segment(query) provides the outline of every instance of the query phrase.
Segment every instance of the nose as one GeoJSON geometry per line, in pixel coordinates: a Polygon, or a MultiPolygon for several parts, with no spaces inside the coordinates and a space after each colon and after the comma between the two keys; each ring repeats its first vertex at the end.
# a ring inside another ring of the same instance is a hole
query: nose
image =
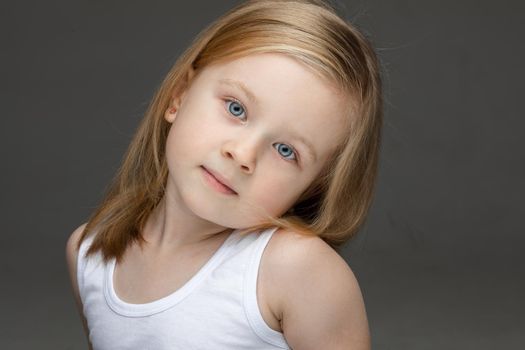
{"type": "Polygon", "coordinates": [[[251,174],[255,170],[257,153],[257,149],[255,140],[230,140],[224,143],[221,149],[221,154],[226,158],[233,160],[241,169],[244,173],[251,174]]]}

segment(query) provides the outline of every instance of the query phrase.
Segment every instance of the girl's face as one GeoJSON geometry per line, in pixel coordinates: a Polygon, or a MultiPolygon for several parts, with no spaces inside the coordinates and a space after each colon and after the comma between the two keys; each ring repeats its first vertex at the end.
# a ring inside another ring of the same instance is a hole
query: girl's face
{"type": "Polygon", "coordinates": [[[165,119],[172,124],[166,144],[166,154],[169,173],[166,192],[171,196],[191,214],[224,227],[243,228],[260,222],[264,213],[278,217],[286,212],[319,174],[329,156],[343,139],[347,123],[348,98],[294,59],[281,54],[265,53],[243,57],[223,63],[207,66],[195,76],[187,90],[172,102],[178,108],[175,113],[166,110],[165,119]],[[230,192],[215,181],[210,172],[235,191],[230,192]]]}

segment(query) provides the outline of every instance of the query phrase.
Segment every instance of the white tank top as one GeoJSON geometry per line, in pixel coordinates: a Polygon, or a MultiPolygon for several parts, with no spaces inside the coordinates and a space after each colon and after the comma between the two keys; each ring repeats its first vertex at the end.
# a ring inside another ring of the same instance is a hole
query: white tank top
{"type": "Polygon", "coordinates": [[[256,296],[257,275],[262,254],[269,240],[277,228],[271,228],[260,233],[253,232],[244,236],[239,235],[235,229],[208,261],[187,283],[170,295],[146,304],[130,304],[118,298],[113,287],[113,273],[115,265],[115,258],[104,265],[100,251],[86,259],[84,255],[92,241],[94,235],[89,236],[83,241],[79,251],[77,269],[77,276],[84,314],[87,320],[89,331],[89,338],[95,350],[116,349],[181,349],[188,350],[207,349],[290,349],[282,333],[271,329],[265,322],[261,315],[256,296]]]}

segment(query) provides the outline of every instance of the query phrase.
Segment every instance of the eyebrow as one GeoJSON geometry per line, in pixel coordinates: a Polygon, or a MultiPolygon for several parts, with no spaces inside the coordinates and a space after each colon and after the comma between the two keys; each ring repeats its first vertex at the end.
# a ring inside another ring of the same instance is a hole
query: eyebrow
{"type": "MultiPolygon", "coordinates": [[[[235,88],[239,89],[244,92],[251,102],[258,105],[260,104],[259,101],[253,92],[242,82],[237,80],[226,78],[219,79],[219,83],[231,86],[235,88]]],[[[317,160],[317,156],[315,152],[315,149],[309,141],[305,138],[299,134],[294,133],[290,136],[298,140],[306,146],[306,149],[315,163],[317,160]]]]}
{"type": "Polygon", "coordinates": [[[219,79],[219,83],[231,86],[236,88],[239,89],[244,92],[251,102],[258,105],[259,101],[255,95],[245,84],[240,81],[227,78],[219,79]]]}

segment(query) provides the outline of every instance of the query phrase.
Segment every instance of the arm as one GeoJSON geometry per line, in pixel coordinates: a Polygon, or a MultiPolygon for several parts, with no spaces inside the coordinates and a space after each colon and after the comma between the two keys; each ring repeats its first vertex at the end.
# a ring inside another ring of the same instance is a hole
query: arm
{"type": "Polygon", "coordinates": [[[368,324],[364,303],[358,283],[353,273],[347,263],[334,250],[318,237],[293,239],[293,244],[286,244],[286,254],[281,256],[281,272],[277,272],[284,292],[281,299],[282,325],[284,335],[289,345],[295,350],[322,349],[330,349],[369,350],[371,346],[368,324]]]}
{"type": "Polygon", "coordinates": [[[69,238],[66,245],[66,258],[72,289],[74,296],[77,308],[81,318],[83,326],[88,342],[89,349],[92,350],[92,346],[89,341],[89,333],[87,325],[87,321],[83,314],[83,309],[78,287],[77,278],[77,262],[78,250],[76,249],[77,243],[84,228],[86,224],[83,224],[74,231],[69,238]]]}

